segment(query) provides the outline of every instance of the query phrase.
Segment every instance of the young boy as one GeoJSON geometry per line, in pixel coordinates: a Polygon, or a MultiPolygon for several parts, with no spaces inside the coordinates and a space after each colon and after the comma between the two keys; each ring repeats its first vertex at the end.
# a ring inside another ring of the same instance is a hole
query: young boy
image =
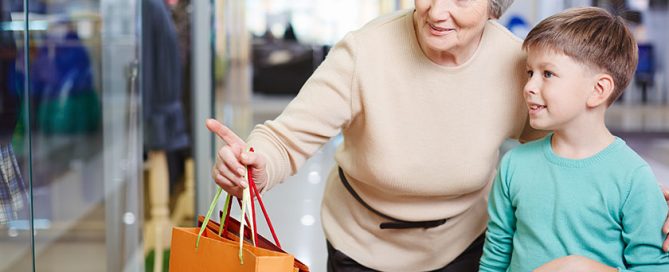
{"type": "Polygon", "coordinates": [[[667,211],[667,205],[649,165],[620,139],[611,134],[604,124],[605,111],[620,95],[630,81],[637,63],[637,45],[622,19],[599,8],[590,7],[568,10],[545,19],[530,32],[522,45],[528,54],[527,63],[528,81],[523,91],[528,106],[531,127],[554,132],[543,139],[522,145],[510,151],[503,158],[489,198],[489,221],[480,271],[530,271],[540,268],[549,271],[574,271],[563,266],[573,260],[584,271],[669,271],[669,255],[663,252],[661,247],[665,237],[661,231],[667,211]],[[564,263],[549,263],[556,258],[564,263]]]}

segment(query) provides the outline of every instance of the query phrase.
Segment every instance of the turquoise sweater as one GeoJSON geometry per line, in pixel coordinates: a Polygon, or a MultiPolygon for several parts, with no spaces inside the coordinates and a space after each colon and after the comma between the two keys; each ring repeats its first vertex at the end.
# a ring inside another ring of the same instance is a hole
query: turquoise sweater
{"type": "Polygon", "coordinates": [[[586,159],[575,160],[558,157],[552,150],[549,135],[543,139],[522,145],[508,152],[503,158],[490,195],[488,212],[490,216],[480,271],[530,271],[554,259],[569,255],[584,256],[624,271],[669,271],[669,254],[663,252],[661,246],[665,236],[661,232],[668,208],[649,165],[619,138],[599,153],[586,159]]]}

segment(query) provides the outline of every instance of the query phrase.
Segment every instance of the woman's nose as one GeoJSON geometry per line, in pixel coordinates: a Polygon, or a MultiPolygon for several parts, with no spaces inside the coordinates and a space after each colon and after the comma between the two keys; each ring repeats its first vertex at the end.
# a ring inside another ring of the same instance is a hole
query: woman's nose
{"type": "Polygon", "coordinates": [[[454,0],[433,0],[429,11],[429,15],[431,19],[437,22],[449,20],[451,11],[453,10],[454,0]]]}

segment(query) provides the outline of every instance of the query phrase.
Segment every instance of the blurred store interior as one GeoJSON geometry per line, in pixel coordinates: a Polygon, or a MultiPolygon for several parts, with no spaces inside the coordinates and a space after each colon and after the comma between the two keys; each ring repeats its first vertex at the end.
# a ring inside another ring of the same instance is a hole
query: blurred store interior
{"type": "MultiPolygon", "coordinates": [[[[244,138],[255,125],[277,116],[327,55],[330,48],[348,32],[356,29],[377,16],[413,6],[412,0],[241,0],[237,1],[147,0],[0,0],[0,90],[14,101],[3,104],[2,124],[12,123],[14,129],[9,134],[26,194],[19,193],[10,219],[0,222],[0,271],[167,271],[171,226],[195,226],[197,215],[206,213],[216,189],[210,175],[215,151],[222,143],[204,127],[204,119],[214,116],[244,138]]],[[[517,0],[499,21],[521,38],[541,19],[569,7],[593,5],[620,11],[633,30],[639,45],[639,64],[632,84],[606,118],[609,126],[649,162],[660,182],[669,187],[669,7],[668,0],[517,0]]],[[[326,249],[319,213],[325,179],[333,163],[333,152],[342,139],[335,137],[282,185],[264,195],[266,206],[285,249],[317,271],[325,271],[326,249]]],[[[268,236],[268,229],[261,223],[260,233],[268,236]]],[[[509,140],[505,149],[517,144],[509,140]]]]}

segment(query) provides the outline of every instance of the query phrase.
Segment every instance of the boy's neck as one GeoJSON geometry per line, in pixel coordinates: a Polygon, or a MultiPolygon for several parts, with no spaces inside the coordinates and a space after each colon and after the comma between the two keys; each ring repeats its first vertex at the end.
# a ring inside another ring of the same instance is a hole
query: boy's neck
{"type": "Polygon", "coordinates": [[[583,120],[580,125],[571,126],[570,128],[556,129],[551,140],[551,145],[554,153],[559,156],[570,159],[582,159],[590,157],[600,152],[614,142],[615,138],[608,129],[604,122],[604,116],[589,116],[593,118],[589,120],[583,120]]]}

